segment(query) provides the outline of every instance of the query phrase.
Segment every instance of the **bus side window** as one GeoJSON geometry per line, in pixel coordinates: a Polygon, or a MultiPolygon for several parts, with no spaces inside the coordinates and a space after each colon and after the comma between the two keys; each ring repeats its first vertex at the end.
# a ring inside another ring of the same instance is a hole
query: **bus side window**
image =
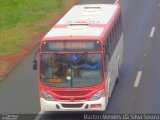
{"type": "Polygon", "coordinates": [[[118,35],[117,33],[118,41],[120,39],[120,35],[119,22],[119,18],[118,16],[117,23],[117,27],[118,35]]]}
{"type": "Polygon", "coordinates": [[[119,27],[120,31],[120,35],[121,34],[123,30],[122,27],[122,15],[120,13],[119,19],[119,23],[120,29],[119,27]]]}
{"type": "Polygon", "coordinates": [[[116,30],[117,32],[116,28],[116,24],[115,22],[113,29],[114,33],[113,31],[114,39],[114,48],[116,48],[117,42],[117,34],[116,30]]]}
{"type": "Polygon", "coordinates": [[[116,31],[116,44],[118,44],[119,37],[118,24],[118,20],[117,20],[115,25],[116,31]]]}
{"type": "Polygon", "coordinates": [[[112,27],[111,34],[111,42],[112,50],[112,54],[113,54],[115,47],[115,45],[114,40],[115,42],[114,37],[114,31],[112,27]]]}
{"type": "Polygon", "coordinates": [[[119,41],[121,36],[122,30],[121,15],[122,14],[120,14],[116,22],[117,26],[116,24],[117,28],[117,43],[119,41]]]}
{"type": "Polygon", "coordinates": [[[105,54],[108,55],[108,56],[110,60],[111,54],[111,49],[109,39],[109,38],[108,36],[105,42],[105,54]]]}
{"type": "Polygon", "coordinates": [[[108,40],[108,42],[110,53],[110,58],[112,55],[113,50],[112,41],[111,32],[110,32],[108,40]]]}
{"type": "Polygon", "coordinates": [[[111,56],[111,51],[110,47],[111,49],[110,44],[109,37],[107,37],[107,39],[105,41],[105,63],[106,75],[108,72],[109,67],[109,63],[111,56]]]}

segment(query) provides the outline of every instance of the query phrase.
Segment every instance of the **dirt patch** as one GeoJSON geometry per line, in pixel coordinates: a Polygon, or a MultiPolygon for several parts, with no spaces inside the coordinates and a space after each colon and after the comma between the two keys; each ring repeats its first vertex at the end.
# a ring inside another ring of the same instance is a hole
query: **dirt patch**
{"type": "MultiPolygon", "coordinates": [[[[5,77],[15,68],[17,64],[21,62],[24,58],[34,50],[40,41],[40,40],[44,35],[46,33],[43,33],[33,32],[30,37],[30,40],[28,40],[28,43],[24,44],[26,45],[21,46],[19,50],[16,54],[7,56],[1,56],[0,59],[0,81],[4,80],[5,77]]],[[[64,15],[66,11],[68,11],[70,7],[79,2],[79,0],[69,0],[69,2],[65,8],[63,8],[62,12],[58,13],[51,19],[47,20],[48,19],[41,21],[43,24],[46,24],[51,27],[52,26],[58,21],[60,17],[64,15]]],[[[39,24],[41,23],[36,23],[39,24]]]]}
{"type": "Polygon", "coordinates": [[[19,50],[15,55],[6,56],[0,57],[0,80],[3,80],[6,76],[12,69],[16,67],[17,64],[21,61],[30,53],[34,50],[38,43],[38,41],[32,41],[34,42],[30,42],[30,44],[27,43],[24,47],[19,50]]]}

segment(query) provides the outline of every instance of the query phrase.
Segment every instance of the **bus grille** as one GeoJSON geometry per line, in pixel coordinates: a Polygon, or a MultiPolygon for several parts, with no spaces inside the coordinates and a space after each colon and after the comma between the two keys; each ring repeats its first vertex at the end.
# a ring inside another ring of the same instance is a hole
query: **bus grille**
{"type": "Polygon", "coordinates": [[[84,101],[88,100],[88,94],[89,94],[93,91],[91,90],[86,90],[82,91],[81,89],[81,91],[75,90],[76,91],[66,90],[68,91],[60,90],[52,90],[52,93],[55,94],[56,99],[60,101],[84,101]]]}
{"type": "Polygon", "coordinates": [[[83,106],[83,104],[62,104],[61,103],[62,107],[67,108],[79,108],[83,106]]]}
{"type": "Polygon", "coordinates": [[[57,99],[61,101],[86,101],[88,99],[84,97],[78,97],[80,98],[76,97],[75,96],[74,100],[71,99],[73,98],[68,97],[66,98],[61,98],[63,97],[57,99]]]}
{"type": "Polygon", "coordinates": [[[86,91],[52,91],[56,94],[62,96],[83,96],[91,92],[92,91],[88,90],[86,91]]]}

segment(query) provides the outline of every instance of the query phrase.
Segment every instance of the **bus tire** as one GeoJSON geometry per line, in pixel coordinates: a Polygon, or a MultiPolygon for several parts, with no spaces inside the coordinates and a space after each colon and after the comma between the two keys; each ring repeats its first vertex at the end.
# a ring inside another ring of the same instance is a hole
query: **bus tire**
{"type": "Polygon", "coordinates": [[[119,82],[119,64],[118,67],[118,71],[117,69],[118,73],[116,80],[116,84],[120,83],[119,82]]]}

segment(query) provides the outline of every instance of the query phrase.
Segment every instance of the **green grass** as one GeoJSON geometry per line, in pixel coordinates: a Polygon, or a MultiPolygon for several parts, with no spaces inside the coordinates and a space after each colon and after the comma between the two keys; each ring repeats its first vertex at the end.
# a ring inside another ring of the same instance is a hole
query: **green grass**
{"type": "Polygon", "coordinates": [[[0,0],[0,56],[15,54],[19,48],[25,44],[30,38],[33,32],[43,32],[49,29],[49,26],[43,22],[41,24],[41,21],[46,20],[46,18],[50,19],[53,18],[54,14],[55,14],[69,2],[69,0],[0,0]]]}

